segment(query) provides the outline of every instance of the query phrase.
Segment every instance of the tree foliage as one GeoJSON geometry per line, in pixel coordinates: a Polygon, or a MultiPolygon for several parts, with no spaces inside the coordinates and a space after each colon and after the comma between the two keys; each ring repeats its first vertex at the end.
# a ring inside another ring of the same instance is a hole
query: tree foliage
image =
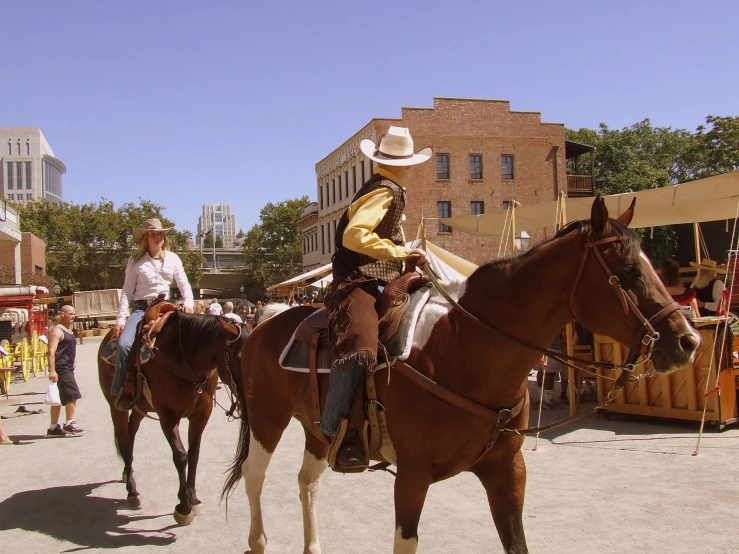
{"type": "Polygon", "coordinates": [[[213,248],[213,231],[214,230],[210,229],[205,234],[202,239],[203,243],[203,247],[206,249],[210,249],[213,248]]]}
{"type": "MultiPolygon", "coordinates": [[[[98,203],[76,205],[52,203],[45,200],[15,206],[20,216],[21,230],[31,232],[46,242],[47,274],[59,283],[64,291],[120,288],[123,283],[125,266],[128,258],[137,248],[131,233],[147,219],[156,218],[160,219],[164,227],[172,227],[173,223],[162,215],[163,207],[146,200],[141,200],[139,204],[127,203],[116,209],[111,201],[103,199],[98,203]]],[[[202,275],[200,253],[186,248],[191,237],[191,232],[173,229],[168,235],[171,249],[179,254],[191,285],[196,288],[202,275]]]]}
{"type": "MultiPolygon", "coordinates": [[[[597,130],[589,129],[567,130],[567,139],[596,146],[594,165],[594,187],[596,192],[605,195],[640,191],[704,178],[734,170],[739,168],[739,117],[707,116],[705,125],[699,126],[695,132],[667,127],[653,127],[649,118],[620,130],[612,130],[602,123],[597,130]]],[[[676,236],[671,226],[639,231],[644,248],[655,264],[659,264],[676,251],[676,236]]],[[[575,168],[570,162],[568,172],[583,173],[582,168],[575,168]]]]}
{"type": "Polygon", "coordinates": [[[252,276],[247,293],[252,297],[259,297],[267,286],[278,283],[300,274],[302,270],[302,248],[298,224],[302,211],[311,201],[306,195],[300,198],[283,201],[276,204],[268,203],[260,212],[260,223],[254,226],[246,233],[243,243],[244,258],[246,265],[250,267],[252,276]]]}

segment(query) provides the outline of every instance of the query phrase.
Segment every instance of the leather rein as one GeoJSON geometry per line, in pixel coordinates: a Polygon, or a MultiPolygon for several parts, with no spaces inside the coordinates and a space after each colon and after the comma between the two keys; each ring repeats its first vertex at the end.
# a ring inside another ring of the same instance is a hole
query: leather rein
{"type": "MultiPolygon", "coordinates": [[[[635,381],[652,374],[648,372],[637,377],[631,376],[635,369],[650,359],[660,334],[653,328],[661,321],[679,309],[679,303],[673,302],[648,319],[641,312],[613,273],[603,257],[600,246],[621,241],[622,237],[614,236],[596,240],[589,231],[578,272],[570,295],[569,308],[574,318],[578,319],[574,310],[574,298],[588,259],[592,253],[607,278],[613,292],[621,303],[625,316],[632,314],[641,322],[641,328],[633,342],[625,363],[621,365],[605,362],[594,362],[585,366],[594,369],[622,370],[605,402],[596,407],[594,411],[614,400],[627,381],[635,381]],[[637,363],[639,357],[643,358],[641,362],[637,363]]],[[[525,429],[513,429],[505,426],[521,412],[528,397],[528,392],[511,408],[494,410],[465,398],[443,387],[404,362],[390,359],[386,352],[387,366],[395,369],[435,396],[467,412],[495,422],[490,440],[475,463],[479,462],[494,446],[501,433],[508,432],[520,435],[537,433],[563,425],[592,413],[588,412],[548,425],[525,429]]],[[[424,264],[423,269],[441,295],[459,312],[480,326],[510,341],[548,356],[580,371],[583,367],[574,365],[572,361],[583,362],[577,358],[531,344],[484,322],[461,306],[443,287],[438,276],[428,264],[424,264]]]]}

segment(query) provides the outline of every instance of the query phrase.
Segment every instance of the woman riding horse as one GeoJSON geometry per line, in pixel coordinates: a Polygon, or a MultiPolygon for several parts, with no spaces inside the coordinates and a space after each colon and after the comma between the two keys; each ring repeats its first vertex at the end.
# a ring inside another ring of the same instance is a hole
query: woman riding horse
{"type": "Polygon", "coordinates": [[[111,339],[118,338],[115,373],[110,393],[115,399],[115,405],[119,410],[126,411],[133,407],[133,391],[123,386],[129,363],[131,350],[139,323],[143,318],[149,302],[163,295],[167,299],[171,282],[176,283],[184,300],[183,310],[188,313],[192,313],[194,304],[192,291],[179,256],[169,250],[169,242],[166,235],[172,228],[163,228],[159,219],[148,219],[133,233],[133,239],[139,246],[137,254],[129,258],[126,268],[124,284],[115,325],[111,339]],[[130,317],[126,320],[129,303],[132,309],[130,317]]]}

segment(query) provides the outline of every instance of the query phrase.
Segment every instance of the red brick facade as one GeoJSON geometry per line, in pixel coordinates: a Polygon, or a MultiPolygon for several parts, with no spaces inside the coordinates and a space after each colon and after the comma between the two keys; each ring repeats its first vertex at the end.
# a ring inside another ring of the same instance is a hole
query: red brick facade
{"type": "MultiPolygon", "coordinates": [[[[341,173],[352,197],[354,168],[365,166],[365,177],[369,176],[368,162],[358,150],[358,141],[368,136],[376,140],[392,125],[409,127],[417,150],[430,145],[435,153],[431,160],[410,170],[407,179],[408,198],[404,228],[408,239],[415,238],[421,217],[437,218],[437,202],[451,202],[451,216],[471,214],[471,202],[483,202],[485,213],[502,210],[504,202],[514,198],[523,206],[555,200],[560,187],[566,187],[565,147],[565,129],[563,124],[542,123],[539,112],[512,112],[508,101],[436,98],[433,108],[403,108],[400,119],[375,119],[340,147],[316,165],[319,194],[319,238],[323,233],[324,241],[334,241],[333,235],[328,236],[330,224],[349,204],[345,193],[338,198],[329,192],[341,173]],[[449,154],[449,179],[437,179],[436,154],[449,154]],[[470,155],[481,155],[483,179],[470,179],[470,155]],[[513,179],[502,178],[502,156],[513,156],[513,179]],[[325,228],[322,234],[321,226],[325,221],[325,228]]],[[[478,264],[498,256],[499,239],[477,237],[454,230],[448,233],[440,233],[438,220],[427,221],[426,237],[440,246],[478,264]]],[[[330,261],[331,248],[326,244],[321,256],[322,264],[330,261]]]]}
{"type": "MultiPolygon", "coordinates": [[[[40,238],[29,232],[25,232],[21,234],[21,266],[22,284],[43,284],[46,274],[45,247],[45,242],[40,238]],[[37,276],[39,277],[38,282],[33,278],[37,276]]],[[[14,275],[15,265],[15,246],[17,243],[9,241],[2,241],[0,244],[0,263],[4,280],[8,280],[8,276],[14,275]]]]}

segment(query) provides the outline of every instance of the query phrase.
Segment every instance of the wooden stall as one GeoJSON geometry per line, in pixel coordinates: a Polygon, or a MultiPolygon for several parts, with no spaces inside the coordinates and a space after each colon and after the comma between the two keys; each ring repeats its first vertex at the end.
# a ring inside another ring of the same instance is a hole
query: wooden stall
{"type": "MultiPolygon", "coordinates": [[[[616,399],[607,405],[605,412],[609,412],[694,421],[700,421],[706,407],[706,421],[720,429],[737,421],[737,377],[739,370],[734,368],[734,362],[731,332],[722,340],[725,318],[713,318],[714,322],[698,321],[695,325],[703,341],[703,345],[693,365],[669,374],[657,374],[627,383],[616,399]],[[718,383],[719,389],[715,388],[717,367],[719,367],[718,383]],[[724,345],[724,356],[720,355],[722,341],[724,345]]],[[[623,362],[628,352],[627,348],[609,338],[596,335],[594,339],[593,355],[594,361],[607,361],[619,364],[623,362]]],[[[596,379],[598,403],[604,402],[614,383],[609,377],[618,377],[618,373],[600,370],[596,379]]],[[[642,375],[652,364],[648,363],[635,371],[635,375],[642,375]]]]}

